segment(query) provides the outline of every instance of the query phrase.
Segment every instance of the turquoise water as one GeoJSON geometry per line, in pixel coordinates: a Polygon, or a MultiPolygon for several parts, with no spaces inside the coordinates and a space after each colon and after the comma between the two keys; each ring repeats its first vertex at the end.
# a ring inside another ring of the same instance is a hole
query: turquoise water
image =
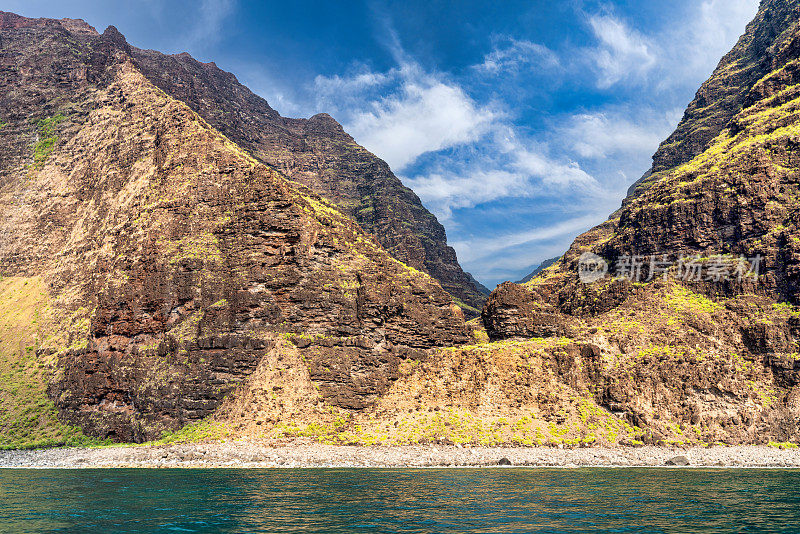
{"type": "Polygon", "coordinates": [[[0,532],[304,532],[327,533],[362,532],[397,532],[410,533],[455,532],[800,532],[800,472],[779,470],[557,469],[477,469],[389,470],[355,469],[195,470],[94,469],[88,470],[0,470],[0,532]]]}

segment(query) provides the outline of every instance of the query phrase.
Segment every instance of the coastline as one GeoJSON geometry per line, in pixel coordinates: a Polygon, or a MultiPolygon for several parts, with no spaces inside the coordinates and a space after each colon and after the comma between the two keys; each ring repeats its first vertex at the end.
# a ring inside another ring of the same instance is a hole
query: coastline
{"type": "Polygon", "coordinates": [[[722,446],[684,449],[651,446],[637,447],[560,449],[556,448],[464,447],[436,445],[396,446],[352,446],[309,443],[268,444],[256,442],[226,442],[222,443],[204,443],[93,448],[63,448],[32,450],[0,450],[0,468],[68,469],[83,468],[456,468],[499,467],[501,459],[507,459],[513,467],[587,468],[594,467],[665,467],[668,460],[678,456],[687,457],[690,468],[800,468],[800,451],[766,446],[722,446]]]}

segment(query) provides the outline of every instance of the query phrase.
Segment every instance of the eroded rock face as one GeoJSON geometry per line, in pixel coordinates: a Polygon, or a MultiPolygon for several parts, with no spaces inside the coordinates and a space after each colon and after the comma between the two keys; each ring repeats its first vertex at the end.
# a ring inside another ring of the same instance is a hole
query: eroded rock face
{"type": "Polygon", "coordinates": [[[782,34],[794,24],[800,16],[800,8],[794,1],[780,0],[763,0],[756,16],[732,50],[723,57],[712,75],[699,89],[693,101],[689,104],[681,121],[675,131],[661,145],[653,158],[653,167],[642,179],[631,187],[628,195],[633,195],[637,188],[645,189],[650,182],[651,175],[677,166],[687,162],[708,148],[712,141],[741,109],[752,103],[751,89],[759,80],[797,57],[799,40],[795,32],[787,36],[782,34]]]}
{"type": "MultiPolygon", "coordinates": [[[[529,364],[518,364],[522,373],[537,372],[541,378],[528,380],[514,396],[524,407],[515,413],[537,412],[547,422],[557,422],[558,414],[572,425],[567,433],[571,439],[591,439],[598,435],[585,419],[589,409],[579,405],[587,400],[630,425],[628,440],[665,444],[750,443],[800,441],[800,366],[797,362],[798,338],[794,329],[800,312],[795,308],[776,304],[771,298],[750,294],[712,300],[673,281],[656,283],[629,288],[625,301],[605,312],[577,317],[561,313],[561,319],[573,328],[570,337],[521,340],[522,335],[509,338],[531,319],[517,317],[517,323],[501,322],[502,334],[510,340],[495,343],[497,352],[537,350],[543,355],[529,364]],[[525,384],[550,380],[558,383],[549,387],[559,393],[535,400],[525,384]],[[583,358],[558,358],[557,350],[577,356],[579,347],[583,358]],[[558,343],[562,348],[541,350],[558,343]]],[[[507,290],[498,296],[498,303],[513,293],[507,290]]],[[[514,373],[508,370],[509,382],[514,382],[514,373]]],[[[544,434],[546,440],[559,438],[544,434]]]]}
{"type": "Polygon", "coordinates": [[[572,325],[570,337],[591,338],[614,358],[628,362],[633,380],[604,368],[595,377],[604,390],[597,403],[630,414],[629,423],[659,431],[657,439],[676,439],[659,420],[665,417],[690,425],[717,424],[721,429],[716,438],[730,442],[753,442],[777,427],[782,438],[799,439],[795,358],[800,349],[796,328],[800,298],[800,163],[797,153],[800,140],[800,51],[797,25],[800,3],[795,0],[767,0],[735,48],[723,59],[714,75],[704,84],[675,133],[663,144],[654,158],[654,166],[607,222],[578,237],[561,259],[524,285],[504,284],[489,297],[482,314],[488,335],[494,339],[552,335],[553,325],[572,325]],[[680,255],[708,263],[716,258],[760,258],[758,278],[730,276],[729,280],[704,279],[688,282],[673,282],[676,293],[664,297],[662,281],[649,279],[649,260],[667,253],[674,262],[680,255]],[[619,258],[639,257],[644,264],[639,284],[606,276],[590,284],[579,280],[579,258],[588,252],[607,260],[612,272],[619,258]],[[747,373],[772,400],[763,404],[764,410],[756,415],[741,375],[747,373]],[[665,312],[693,304],[698,307],[697,316],[689,319],[665,312]],[[649,356],[648,344],[654,347],[660,358],[631,358],[631,353],[649,356]],[[654,416],[657,398],[669,408],[654,416]],[[720,357],[712,370],[703,359],[720,357]]]}
{"type": "Polygon", "coordinates": [[[3,142],[0,265],[6,274],[33,272],[45,276],[73,346],[63,353],[49,391],[63,418],[93,435],[138,442],[212,414],[281,342],[294,341],[309,363],[309,372],[319,382],[322,403],[355,411],[370,405],[394,380],[399,362],[431,347],[460,343],[468,339],[462,312],[432,278],[392,258],[375,239],[317,195],[255,159],[220,134],[184,103],[164,94],[140,72],[123,37],[111,27],[102,36],[75,22],[24,19],[3,13],[2,24],[3,67],[0,85],[10,90],[10,105],[5,98],[3,142]]]}
{"type": "Polygon", "coordinates": [[[493,339],[499,339],[511,337],[557,337],[568,336],[573,332],[571,317],[563,313],[551,303],[546,301],[535,289],[530,289],[514,283],[507,282],[497,287],[484,309],[482,317],[488,336],[493,339]]]}
{"type": "MultiPolygon", "coordinates": [[[[800,93],[795,82],[800,81],[800,48],[795,43],[800,38],[795,25],[800,4],[793,0],[764,1],[758,15],[732,52],[726,56],[713,76],[701,89],[678,130],[655,156],[655,165],[645,184],[623,201],[623,206],[606,222],[579,237],[559,261],[525,285],[533,291],[529,297],[517,292],[514,307],[526,308],[519,300],[551,303],[567,314],[575,316],[599,314],[621,303],[632,288],[609,278],[595,284],[582,284],[578,279],[578,258],[587,251],[606,259],[612,267],[619,258],[639,256],[645,262],[666,253],[673,258],[696,255],[707,260],[716,256],[760,258],[758,284],[751,281],[710,283],[705,280],[690,285],[698,291],[722,298],[754,291],[780,301],[800,303],[800,179],[800,161],[797,150],[800,139],[800,93]]],[[[497,315],[504,306],[493,297],[486,305],[490,315],[497,315]]],[[[642,281],[648,278],[645,264],[642,281]]],[[[496,298],[511,290],[505,288],[496,298]]]]}
{"type": "Polygon", "coordinates": [[[149,80],[170,95],[186,103],[212,125],[260,161],[276,169],[292,180],[302,183],[335,204],[337,208],[360,224],[364,230],[375,235],[384,249],[401,261],[434,277],[445,290],[465,304],[464,309],[468,316],[477,316],[488,292],[461,269],[453,249],[447,245],[445,230],[432,214],[425,209],[414,192],[403,186],[387,164],[357,144],[332,117],[323,113],[307,119],[291,119],[282,117],[265,101],[240,84],[234,75],[221,70],[213,63],[200,63],[186,53],[170,56],[155,51],[132,48],[132,56],[136,65],[149,80]]]}

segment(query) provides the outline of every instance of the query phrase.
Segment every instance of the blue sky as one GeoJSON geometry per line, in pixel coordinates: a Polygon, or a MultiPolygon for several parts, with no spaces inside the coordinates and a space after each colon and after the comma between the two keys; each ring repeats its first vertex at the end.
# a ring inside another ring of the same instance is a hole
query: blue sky
{"type": "Polygon", "coordinates": [[[542,260],[561,254],[579,233],[600,222],[618,207],[627,187],[645,172],[658,145],[674,128],[688,102],[756,12],[759,0],[676,0],[453,1],[249,2],[244,0],[146,1],[141,2],[4,0],[3,9],[30,16],[83,18],[100,30],[113,23],[135,46],[175,53],[186,51],[202,61],[214,61],[263,97],[284,116],[307,117],[319,112],[331,113],[363,145],[387,161],[443,224],[463,266],[488,286],[521,278],[542,260]]]}

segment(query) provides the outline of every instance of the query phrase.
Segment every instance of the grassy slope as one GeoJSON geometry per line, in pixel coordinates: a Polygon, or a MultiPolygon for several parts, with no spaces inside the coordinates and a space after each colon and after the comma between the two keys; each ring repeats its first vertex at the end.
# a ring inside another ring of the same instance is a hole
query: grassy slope
{"type": "MultiPolygon", "coordinates": [[[[664,445],[698,446],[735,441],[736,426],[724,426],[717,417],[692,422],[681,409],[686,398],[703,406],[698,412],[713,415],[725,398],[766,425],[780,413],[779,390],[771,372],[746,357],[734,329],[729,328],[742,304],[747,304],[754,321],[767,327],[783,323],[800,311],[789,305],[776,305],[752,295],[715,301],[672,282],[651,288],[640,288],[622,307],[576,324],[575,341],[594,344],[603,350],[592,373],[581,359],[565,355],[572,339],[560,338],[517,340],[489,343],[476,324],[476,345],[437,350],[425,362],[405,361],[400,367],[398,380],[372,409],[356,414],[336,410],[290,414],[273,413],[256,426],[242,426],[239,417],[222,418],[213,424],[186,428],[171,438],[177,441],[200,441],[217,439],[298,437],[329,444],[407,444],[436,442],[493,445],[505,444],[567,446],[639,444],[648,433],[652,442],[664,445]],[[643,413],[651,423],[645,427],[635,427],[598,402],[598,383],[619,391],[624,400],[619,410],[643,413]],[[700,394],[707,388],[704,378],[725,392],[707,402],[700,394]],[[649,389],[653,379],[663,386],[656,394],[649,389]],[[687,378],[698,383],[687,393],[684,388],[687,378]]],[[[773,429],[763,428],[762,442],[783,447],[773,429]]],[[[240,410],[261,415],[258,397],[254,396],[240,410]]],[[[250,385],[253,390],[273,391],[270,384],[257,381],[250,385]]]]}
{"type": "Polygon", "coordinates": [[[96,444],[97,440],[85,437],[79,429],[58,422],[55,406],[47,396],[46,389],[53,359],[40,349],[49,319],[49,301],[43,281],[38,277],[27,278],[10,277],[0,279],[0,449],[27,448],[66,445],[74,446],[96,444]]]}

